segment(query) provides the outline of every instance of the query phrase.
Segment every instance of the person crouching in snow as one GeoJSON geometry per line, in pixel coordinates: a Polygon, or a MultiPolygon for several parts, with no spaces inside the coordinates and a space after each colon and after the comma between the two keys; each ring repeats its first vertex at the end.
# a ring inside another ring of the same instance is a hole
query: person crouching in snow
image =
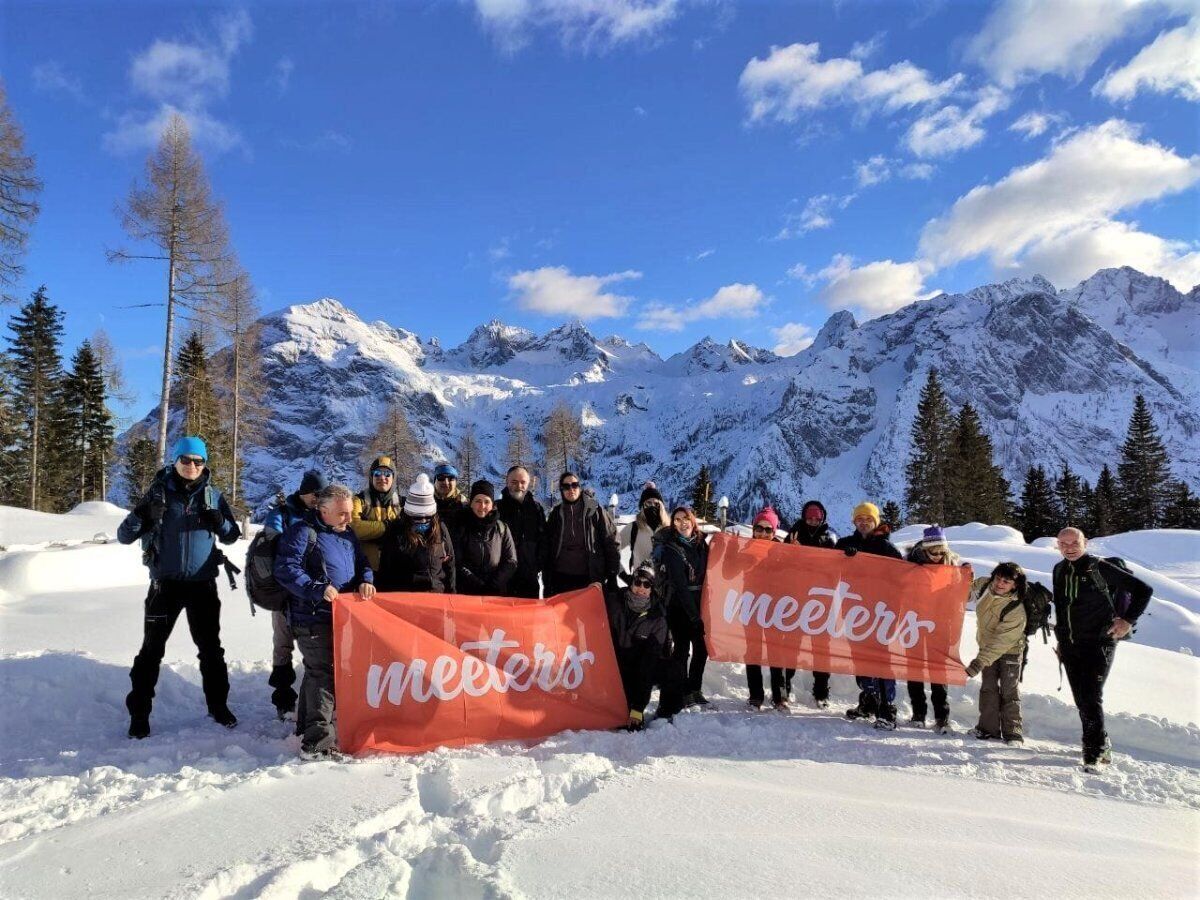
{"type": "Polygon", "coordinates": [[[629,709],[628,730],[636,731],[644,728],[644,716],[663,657],[668,635],[668,628],[664,611],[654,596],[655,572],[653,564],[647,561],[634,570],[630,587],[606,595],[608,614],[618,666],[629,709]]]}
{"type": "MultiPolygon", "coordinates": [[[[959,556],[950,549],[943,530],[936,524],[924,530],[921,540],[914,544],[907,555],[906,560],[922,565],[937,565],[960,566],[964,564],[959,556]]],[[[934,731],[940,734],[948,732],[950,712],[946,684],[930,684],[930,690],[935,720],[934,731]]],[[[928,710],[924,683],[919,681],[908,681],[907,686],[913,714],[908,724],[924,729],[928,710]]]]}
{"type": "Polygon", "coordinates": [[[978,739],[1002,739],[1009,744],[1023,742],[1019,685],[1026,639],[1026,615],[1023,599],[1025,592],[1030,589],[1021,566],[1014,562],[1002,562],[994,568],[990,576],[972,581],[971,599],[975,601],[978,653],[966,668],[969,678],[983,673],[979,697],[979,722],[971,733],[978,739]]]}
{"type": "MultiPolygon", "coordinates": [[[[773,706],[777,710],[788,711],[788,698],[791,692],[791,682],[796,670],[777,667],[770,667],[770,682],[773,706]]],[[[767,506],[754,518],[752,526],[752,539],[781,542],[776,533],[779,526],[779,516],[771,506],[767,506]]],[[[765,699],[762,670],[762,666],[747,664],[746,669],[747,684],[750,692],[749,704],[757,709],[761,709],[765,699]]]]}

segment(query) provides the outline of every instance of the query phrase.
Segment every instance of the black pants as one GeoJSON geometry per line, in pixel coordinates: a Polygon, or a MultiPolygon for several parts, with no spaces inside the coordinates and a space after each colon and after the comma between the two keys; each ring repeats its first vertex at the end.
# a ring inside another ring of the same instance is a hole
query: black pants
{"type": "Polygon", "coordinates": [[[1107,735],[1104,724],[1103,691],[1114,660],[1116,643],[1112,641],[1081,644],[1060,640],[1058,646],[1059,656],[1066,673],[1081,722],[1083,755],[1087,761],[1095,761],[1107,744],[1107,735]]]}
{"type": "Polygon", "coordinates": [[[558,594],[581,589],[586,587],[593,583],[593,579],[588,575],[579,575],[559,572],[555,572],[551,578],[552,594],[558,594]]]}
{"type": "Polygon", "coordinates": [[[334,703],[333,641],[331,624],[317,623],[310,625],[294,625],[293,632],[303,658],[304,670],[299,699],[298,721],[304,722],[304,729],[300,739],[304,751],[321,751],[336,747],[337,738],[333,723],[334,703]]]}
{"type": "Polygon", "coordinates": [[[668,623],[673,643],[673,656],[678,665],[686,666],[684,685],[685,692],[697,692],[701,690],[703,675],[708,656],[704,638],[703,624],[699,621],[694,623],[676,605],[668,613],[668,623]]]}
{"type": "Polygon", "coordinates": [[[617,648],[616,653],[619,670],[629,709],[644,713],[650,699],[652,690],[658,673],[662,654],[662,643],[645,639],[628,648],[617,648]]]}
{"type": "Polygon", "coordinates": [[[821,701],[828,700],[829,696],[829,687],[830,673],[824,672],[813,672],[813,694],[814,700],[821,701]]]}
{"type": "Polygon", "coordinates": [[[536,573],[532,575],[519,572],[512,577],[509,583],[507,592],[508,596],[522,598],[538,599],[541,595],[541,588],[536,573]]]}
{"type": "MultiPolygon", "coordinates": [[[[925,691],[925,683],[910,680],[907,684],[908,692],[913,712],[913,717],[922,720],[926,718],[928,710],[925,691]]],[[[931,684],[930,689],[930,696],[932,700],[935,720],[941,721],[949,718],[950,712],[946,685],[938,684],[931,684]]]]}
{"type": "Polygon", "coordinates": [[[203,690],[209,710],[221,710],[226,706],[229,690],[228,674],[219,632],[220,603],[215,580],[190,582],[165,580],[152,584],[146,598],[143,643],[130,672],[131,690],[126,699],[127,708],[132,716],[149,716],[167,642],[181,613],[186,613],[189,630],[197,649],[203,690]]]}
{"type": "MultiPolygon", "coordinates": [[[[770,682],[772,702],[777,704],[790,693],[790,683],[795,673],[794,669],[785,669],[778,667],[770,667],[770,682]]],[[[762,670],[761,666],[747,664],[746,669],[746,678],[750,693],[750,700],[757,705],[761,706],[765,699],[762,670]]]]}

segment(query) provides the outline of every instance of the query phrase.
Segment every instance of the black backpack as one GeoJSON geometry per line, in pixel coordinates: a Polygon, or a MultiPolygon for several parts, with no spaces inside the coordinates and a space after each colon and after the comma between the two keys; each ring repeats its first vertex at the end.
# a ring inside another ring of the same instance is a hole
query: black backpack
{"type": "MultiPolygon", "coordinates": [[[[280,612],[287,609],[291,595],[277,581],[274,574],[274,566],[281,534],[263,529],[255,536],[247,550],[245,584],[251,603],[251,611],[254,616],[256,606],[271,612],[280,612]]],[[[315,548],[317,536],[315,529],[309,527],[305,557],[315,548]]]]}
{"type": "Polygon", "coordinates": [[[1028,637],[1042,631],[1044,643],[1048,642],[1049,618],[1053,597],[1050,591],[1038,583],[1032,582],[1027,584],[1022,596],[1009,602],[1001,611],[1000,620],[1019,606],[1024,606],[1026,618],[1024,634],[1028,637]]]}

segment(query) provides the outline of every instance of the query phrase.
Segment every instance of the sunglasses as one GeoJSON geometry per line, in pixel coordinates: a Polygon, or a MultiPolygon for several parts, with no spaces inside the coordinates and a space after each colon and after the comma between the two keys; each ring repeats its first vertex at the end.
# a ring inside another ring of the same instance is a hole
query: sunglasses
{"type": "Polygon", "coordinates": [[[579,482],[560,483],[560,489],[566,491],[579,489],[581,486],[579,482]]]}
{"type": "Polygon", "coordinates": [[[390,478],[394,477],[394,473],[390,470],[384,469],[377,469],[372,472],[372,477],[383,478],[390,478]]]}
{"type": "Polygon", "coordinates": [[[440,482],[443,481],[455,481],[457,477],[450,475],[437,475],[435,480],[440,482]]]}
{"type": "Polygon", "coordinates": [[[774,534],[775,529],[768,525],[759,526],[757,525],[753,527],[753,532],[757,534],[761,533],[766,534],[774,534]]]}
{"type": "Polygon", "coordinates": [[[185,456],[180,456],[177,461],[183,465],[197,466],[201,467],[205,465],[205,460],[199,457],[185,456]]]}
{"type": "Polygon", "coordinates": [[[653,588],[653,582],[642,578],[636,578],[633,582],[634,587],[653,588]]]}

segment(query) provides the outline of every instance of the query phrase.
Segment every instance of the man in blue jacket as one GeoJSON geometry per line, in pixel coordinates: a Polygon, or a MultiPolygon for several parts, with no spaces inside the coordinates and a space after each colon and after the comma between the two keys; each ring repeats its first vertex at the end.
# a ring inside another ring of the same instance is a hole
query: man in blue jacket
{"type": "Polygon", "coordinates": [[[301,685],[298,719],[304,723],[301,745],[302,753],[307,759],[335,755],[337,739],[333,723],[334,693],[332,603],[339,593],[356,591],[363,601],[375,595],[374,576],[350,523],[353,517],[353,494],[346,486],[334,484],[319,492],[316,510],[284,532],[278,544],[274,573],[277,581],[291,596],[288,613],[296,641],[303,657],[305,673],[301,685]]]}
{"type": "Polygon", "coordinates": [[[229,680],[219,633],[220,604],[216,584],[217,570],[225,559],[215,540],[231,545],[241,533],[223,496],[210,482],[206,445],[200,437],[179,438],[173,449],[174,464],[159,471],[144,497],[120,525],[117,540],[126,545],[142,539],[144,561],[150,569],[150,588],[146,599],[143,642],[130,673],[132,688],[125,701],[130,715],[129,737],[141,739],[150,735],[149,718],[165,647],[180,614],[186,613],[189,629],[197,648],[201,678],[209,715],[221,725],[232,729],[238,721],[228,707],[229,680]]]}

